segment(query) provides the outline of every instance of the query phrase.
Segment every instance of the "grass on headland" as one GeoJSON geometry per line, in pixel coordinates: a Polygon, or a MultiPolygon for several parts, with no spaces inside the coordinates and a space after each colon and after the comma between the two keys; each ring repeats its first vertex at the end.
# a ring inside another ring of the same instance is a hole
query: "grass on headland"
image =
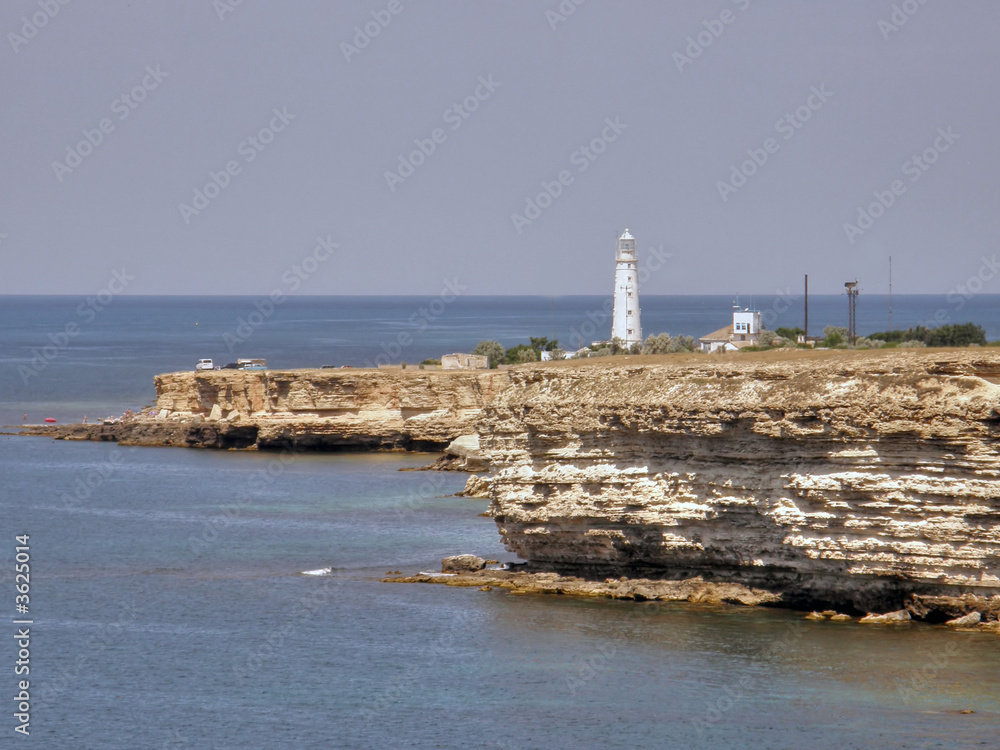
{"type": "MultiPolygon", "coordinates": [[[[1000,342],[987,342],[984,329],[980,325],[969,323],[944,325],[937,328],[918,326],[907,329],[875,333],[868,336],[857,337],[853,343],[848,341],[848,330],[843,327],[829,326],[824,329],[824,338],[810,345],[797,343],[797,338],[805,332],[798,328],[779,328],[775,331],[763,330],[756,345],[740,348],[739,353],[781,350],[812,349],[861,350],[893,348],[1000,346],[1000,342]]],[[[575,352],[564,352],[557,340],[531,336],[529,344],[520,344],[506,349],[497,341],[488,340],[479,342],[473,353],[488,356],[490,369],[502,365],[516,365],[548,360],[574,360],[623,356],[644,356],[670,354],[701,354],[696,340],[690,336],[672,336],[667,333],[648,335],[644,342],[625,346],[620,339],[595,344],[575,352]]]]}

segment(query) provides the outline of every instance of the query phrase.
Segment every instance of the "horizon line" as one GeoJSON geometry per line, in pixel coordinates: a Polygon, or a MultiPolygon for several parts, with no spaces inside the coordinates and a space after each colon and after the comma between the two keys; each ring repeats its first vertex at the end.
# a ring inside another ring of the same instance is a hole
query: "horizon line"
{"type": "MultiPolygon", "coordinates": [[[[665,297],[692,298],[697,297],[717,297],[731,299],[742,297],[778,297],[787,296],[792,299],[803,299],[804,295],[801,290],[788,296],[783,293],[752,293],[742,292],[735,294],[709,293],[640,293],[640,297],[660,298],[665,297]]],[[[123,293],[115,293],[113,297],[146,298],[245,298],[270,297],[270,293],[189,294],[167,293],[123,293]]],[[[441,294],[388,293],[380,294],[345,294],[284,294],[285,298],[304,299],[335,298],[432,298],[441,294]]],[[[549,299],[574,298],[613,297],[613,294],[604,293],[574,294],[459,294],[456,298],[540,298],[549,299]]],[[[81,293],[16,293],[0,294],[0,298],[59,297],[83,297],[94,296],[100,292],[81,293]]],[[[952,290],[945,292],[892,293],[891,297],[946,297],[956,293],[952,290]]],[[[809,297],[841,297],[846,295],[842,292],[811,292],[809,297]]],[[[890,293],[862,293],[861,298],[888,298],[890,293]]],[[[978,292],[974,297],[1000,297],[1000,292],[994,293],[978,292]]]]}

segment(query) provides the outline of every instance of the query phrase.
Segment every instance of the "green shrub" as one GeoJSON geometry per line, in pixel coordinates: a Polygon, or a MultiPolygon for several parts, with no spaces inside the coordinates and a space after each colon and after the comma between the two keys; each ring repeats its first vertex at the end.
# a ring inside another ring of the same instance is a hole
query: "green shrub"
{"type": "Polygon", "coordinates": [[[539,353],[532,347],[525,344],[520,344],[506,350],[504,360],[507,364],[521,364],[539,361],[539,353]]]}
{"type": "Polygon", "coordinates": [[[797,327],[793,328],[783,327],[779,327],[774,331],[777,335],[794,343],[799,335],[804,335],[805,331],[802,329],[797,327]]]}
{"type": "Polygon", "coordinates": [[[478,355],[486,356],[488,358],[489,368],[494,369],[499,364],[503,362],[505,357],[505,352],[504,348],[499,342],[492,340],[483,340],[478,343],[472,353],[478,355]]]}
{"type": "Polygon", "coordinates": [[[844,345],[847,341],[848,331],[846,327],[827,326],[823,330],[824,338],[820,345],[825,347],[834,348],[844,345]]]}
{"type": "Polygon", "coordinates": [[[952,346],[959,347],[973,345],[987,345],[984,328],[971,322],[961,324],[948,324],[935,328],[929,328],[920,325],[904,330],[897,330],[873,333],[868,338],[901,345],[919,342],[929,347],[945,347],[952,346]]]}

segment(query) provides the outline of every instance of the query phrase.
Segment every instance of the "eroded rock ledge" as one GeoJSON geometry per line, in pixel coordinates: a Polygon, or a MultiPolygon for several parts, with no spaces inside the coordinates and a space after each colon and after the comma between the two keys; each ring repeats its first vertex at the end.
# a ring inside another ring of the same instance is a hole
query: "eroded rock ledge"
{"type": "Polygon", "coordinates": [[[639,601],[682,601],[707,604],[778,605],[782,601],[780,596],[762,589],[753,589],[740,584],[712,583],[699,578],[680,580],[661,580],[634,578],[607,579],[602,581],[550,572],[539,572],[521,566],[510,569],[487,569],[449,574],[437,574],[421,573],[409,576],[403,575],[384,578],[382,582],[401,583],[433,583],[459,587],[476,587],[486,590],[498,587],[516,595],[553,594],[592,598],[606,598],[639,601]]]}
{"type": "Polygon", "coordinates": [[[480,453],[491,465],[489,476],[473,478],[466,493],[491,498],[491,512],[508,547],[539,573],[592,582],[628,579],[734,585],[778,596],[783,606],[883,613],[909,608],[915,617],[939,622],[980,611],[985,623],[997,621],[1000,569],[1000,352],[971,349],[958,351],[804,352],[615,359],[520,367],[504,372],[333,370],[184,372],[157,376],[157,414],[118,425],[57,426],[44,432],[68,439],[104,439],[133,444],[262,449],[377,450],[441,450],[457,437],[480,433],[480,453]],[[975,605],[954,604],[969,596],[975,605]]]}
{"type": "MultiPolygon", "coordinates": [[[[561,595],[585,598],[601,598],[648,602],[682,602],[717,605],[727,604],[747,606],[789,606],[783,594],[766,588],[753,588],[737,583],[711,582],[699,577],[680,579],[627,577],[599,579],[536,570],[530,563],[500,565],[472,555],[461,555],[442,559],[442,573],[423,572],[409,576],[396,570],[381,581],[391,583],[425,583],[459,587],[475,587],[485,591],[500,589],[515,595],[561,595]]],[[[870,614],[861,618],[833,610],[809,613],[804,619],[816,621],[855,622],[878,625],[901,625],[915,620],[947,625],[955,629],[991,632],[1000,635],[1000,595],[989,599],[969,594],[959,597],[939,597],[910,594],[903,609],[885,614],[870,614]]]]}
{"type": "Polygon", "coordinates": [[[130,445],[157,445],[231,449],[348,450],[399,450],[440,451],[460,436],[473,434],[483,406],[508,380],[506,373],[483,371],[448,371],[339,369],[327,370],[177,372],[155,376],[156,416],[145,415],[117,424],[34,426],[21,434],[49,435],[58,439],[111,440],[130,445]]]}
{"type": "MultiPolygon", "coordinates": [[[[486,407],[480,429],[482,448],[494,469],[488,485],[492,513],[508,548],[537,569],[599,581],[609,577],[694,579],[759,587],[779,594],[786,607],[846,607],[857,612],[889,612],[915,601],[950,601],[970,592],[984,602],[1000,594],[1000,356],[984,350],[895,352],[681,358],[658,362],[618,360],[598,365],[519,368],[510,372],[511,384],[486,407]]],[[[923,615],[932,620],[939,616],[932,606],[923,615]]]]}

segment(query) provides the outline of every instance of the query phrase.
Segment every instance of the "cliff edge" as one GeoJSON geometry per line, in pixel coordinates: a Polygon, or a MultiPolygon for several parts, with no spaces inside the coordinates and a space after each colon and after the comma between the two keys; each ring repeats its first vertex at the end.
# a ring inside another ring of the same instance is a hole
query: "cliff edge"
{"type": "Polygon", "coordinates": [[[928,615],[933,597],[974,596],[977,608],[1000,591],[1000,355],[984,350],[941,351],[897,350],[882,352],[831,352],[627,359],[511,369],[511,384],[486,406],[479,429],[483,448],[494,469],[488,485],[492,513],[508,548],[535,567],[570,575],[680,578],[694,576],[778,590],[787,605],[808,606],[823,603],[851,606],[860,611],[885,611],[923,600],[928,615]]]}
{"type": "Polygon", "coordinates": [[[507,374],[494,371],[443,371],[408,369],[391,370],[345,369],[244,371],[230,370],[167,373],[155,376],[156,402],[154,409],[114,424],[37,425],[22,430],[22,434],[45,435],[60,439],[117,441],[121,444],[236,449],[340,450],[400,450],[441,451],[458,437],[473,434],[483,406],[508,382],[507,374]]]}

